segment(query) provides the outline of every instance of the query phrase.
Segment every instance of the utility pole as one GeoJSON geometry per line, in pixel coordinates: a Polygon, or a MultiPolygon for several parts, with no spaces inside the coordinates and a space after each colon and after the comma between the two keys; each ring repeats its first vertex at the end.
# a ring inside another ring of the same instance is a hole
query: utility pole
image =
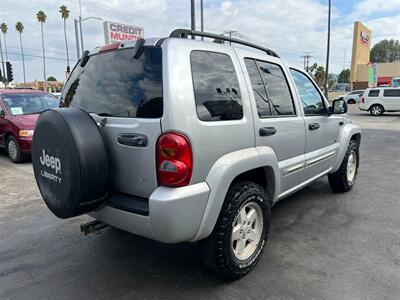
{"type": "Polygon", "coordinates": [[[329,0],[328,17],[328,26],[327,41],[327,45],[326,64],[325,72],[324,89],[324,93],[326,98],[328,99],[328,84],[329,68],[329,64],[330,46],[330,34],[331,16],[331,0],[329,0]]]}
{"type": "MultiPolygon", "coordinates": [[[[191,0],[191,30],[194,31],[195,29],[195,0],[191,0]]],[[[195,38],[192,34],[192,39],[196,39],[195,38]]]]}
{"type": "MultiPolygon", "coordinates": [[[[221,34],[225,35],[223,34],[229,34],[230,39],[231,38],[233,33],[238,33],[238,31],[236,30],[227,30],[221,34]]],[[[229,42],[229,45],[231,45],[231,42],[229,42]]]]}
{"type": "Polygon", "coordinates": [[[303,56],[301,56],[303,59],[304,68],[308,74],[309,68],[309,61],[312,56],[311,57],[310,52],[305,52],[303,56]]]}
{"type": "MultiPolygon", "coordinates": [[[[200,0],[200,4],[201,18],[201,32],[204,32],[204,13],[203,0],[200,0]]],[[[201,38],[202,42],[204,39],[202,36],[201,38]]]]}
{"type": "Polygon", "coordinates": [[[79,26],[80,30],[81,50],[80,56],[82,56],[84,49],[83,39],[82,24],[82,13],[81,0],[79,0],[79,13],[80,11],[79,18],[79,26]]]}
{"type": "Polygon", "coordinates": [[[345,70],[346,66],[346,46],[344,49],[344,53],[343,66],[343,70],[345,70]]]}

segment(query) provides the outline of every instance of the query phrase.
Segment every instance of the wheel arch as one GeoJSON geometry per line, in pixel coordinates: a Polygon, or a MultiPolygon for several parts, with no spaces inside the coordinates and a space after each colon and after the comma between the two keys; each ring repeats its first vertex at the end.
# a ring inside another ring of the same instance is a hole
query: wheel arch
{"type": "Polygon", "coordinates": [[[279,169],[277,159],[275,153],[271,147],[262,147],[263,149],[256,147],[235,151],[225,155],[217,160],[212,167],[206,179],[207,184],[210,188],[210,193],[202,220],[197,233],[192,241],[197,241],[205,238],[210,235],[216,223],[222,206],[229,188],[236,182],[240,180],[249,180],[260,184],[266,191],[270,203],[273,203],[277,197],[279,189],[279,169]]]}
{"type": "Polygon", "coordinates": [[[332,170],[329,173],[331,174],[335,172],[339,169],[346,152],[349,144],[351,140],[356,140],[360,146],[361,140],[361,134],[362,132],[360,127],[356,125],[352,124],[346,124],[341,130],[338,139],[340,146],[339,150],[335,160],[332,166],[332,170]]]}

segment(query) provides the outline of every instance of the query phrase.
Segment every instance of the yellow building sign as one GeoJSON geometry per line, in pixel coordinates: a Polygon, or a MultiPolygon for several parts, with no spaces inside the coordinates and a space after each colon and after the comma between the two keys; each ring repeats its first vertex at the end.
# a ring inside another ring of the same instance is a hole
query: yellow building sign
{"type": "Polygon", "coordinates": [[[350,81],[352,84],[356,81],[356,77],[358,65],[363,64],[367,65],[370,61],[371,37],[371,30],[358,21],[354,23],[353,45],[352,52],[352,58],[350,76],[350,81]]]}

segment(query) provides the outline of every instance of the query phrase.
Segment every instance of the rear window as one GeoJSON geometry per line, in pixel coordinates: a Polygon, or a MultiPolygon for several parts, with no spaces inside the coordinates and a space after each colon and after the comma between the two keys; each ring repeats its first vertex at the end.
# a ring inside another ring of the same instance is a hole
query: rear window
{"type": "Polygon", "coordinates": [[[378,97],[379,95],[379,90],[375,89],[376,90],[370,90],[368,94],[368,97],[378,97]]]}
{"type": "Polygon", "coordinates": [[[232,60],[228,55],[219,53],[202,51],[192,51],[191,56],[191,63],[195,98],[197,113],[200,120],[205,121],[217,121],[242,119],[243,115],[242,103],[237,75],[232,60]]]}
{"type": "Polygon", "coordinates": [[[133,59],[133,52],[132,48],[97,54],[90,57],[87,63],[84,67],[77,65],[67,82],[62,94],[61,99],[64,106],[78,107],[90,112],[105,116],[135,118],[160,118],[163,113],[162,70],[162,55],[161,48],[155,47],[145,47],[141,56],[137,59],[133,59]]]}
{"type": "Polygon", "coordinates": [[[385,89],[384,92],[384,97],[400,97],[400,89],[385,89]]]}

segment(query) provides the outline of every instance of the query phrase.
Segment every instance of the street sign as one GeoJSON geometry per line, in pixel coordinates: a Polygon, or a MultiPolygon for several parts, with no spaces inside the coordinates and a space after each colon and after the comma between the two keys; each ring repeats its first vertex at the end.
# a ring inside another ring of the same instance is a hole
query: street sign
{"type": "Polygon", "coordinates": [[[120,42],[134,41],[140,38],[144,38],[144,28],[132,25],[123,24],[109,21],[103,22],[105,39],[105,44],[108,44],[120,42]]]}

